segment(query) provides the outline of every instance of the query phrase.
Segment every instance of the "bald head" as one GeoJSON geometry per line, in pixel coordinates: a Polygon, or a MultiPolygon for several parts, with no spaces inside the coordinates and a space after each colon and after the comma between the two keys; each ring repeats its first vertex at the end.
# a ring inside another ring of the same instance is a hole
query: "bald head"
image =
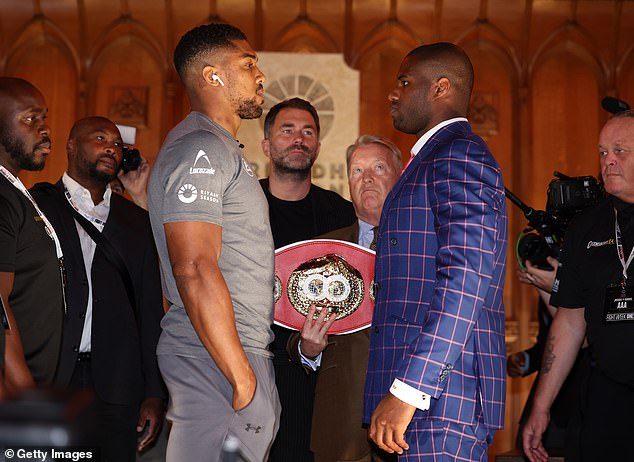
{"type": "Polygon", "coordinates": [[[46,122],[46,118],[48,110],[43,95],[35,86],[23,79],[11,77],[0,77],[0,163],[15,174],[22,170],[43,170],[46,158],[50,152],[49,128],[46,122]]]}
{"type": "Polygon", "coordinates": [[[77,120],[73,126],[69,134],[69,140],[73,139],[74,140],[88,132],[101,128],[108,128],[118,133],[118,129],[114,123],[108,118],[100,116],[91,116],[77,120]]]}
{"type": "Polygon", "coordinates": [[[602,177],[605,189],[609,193],[628,203],[634,203],[634,109],[617,113],[608,120],[601,130],[599,137],[599,155],[602,177]]]}
{"type": "Polygon", "coordinates": [[[411,51],[402,61],[397,78],[397,87],[390,93],[391,113],[396,128],[402,132],[420,135],[437,124],[450,118],[466,116],[474,80],[472,64],[464,51],[454,44],[444,42],[421,46],[411,51]]]}
{"type": "Polygon", "coordinates": [[[456,98],[456,104],[464,106],[463,112],[466,114],[473,86],[474,78],[474,74],[472,64],[466,53],[459,47],[451,43],[445,42],[441,42],[427,45],[423,45],[411,51],[406,57],[414,61],[417,67],[420,66],[427,78],[433,82],[436,82],[442,78],[447,78],[451,83],[455,92],[456,98]]]}
{"type": "Polygon", "coordinates": [[[115,178],[122,160],[122,140],[119,130],[113,122],[104,117],[95,116],[78,120],[71,129],[67,143],[68,165],[68,174],[80,184],[91,191],[94,189],[102,192],[110,181],[115,178]]]}

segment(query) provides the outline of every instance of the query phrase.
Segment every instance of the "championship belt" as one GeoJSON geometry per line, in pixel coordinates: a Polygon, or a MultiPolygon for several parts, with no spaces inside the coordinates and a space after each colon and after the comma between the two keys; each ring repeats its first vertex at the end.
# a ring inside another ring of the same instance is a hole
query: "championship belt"
{"type": "Polygon", "coordinates": [[[369,327],[371,323],[374,303],[373,283],[375,252],[355,244],[337,240],[319,239],[296,242],[275,251],[275,302],[274,323],[295,330],[301,330],[311,304],[315,304],[318,314],[322,308],[330,311],[329,316],[336,315],[336,320],[329,329],[328,334],[346,334],[369,327]]]}

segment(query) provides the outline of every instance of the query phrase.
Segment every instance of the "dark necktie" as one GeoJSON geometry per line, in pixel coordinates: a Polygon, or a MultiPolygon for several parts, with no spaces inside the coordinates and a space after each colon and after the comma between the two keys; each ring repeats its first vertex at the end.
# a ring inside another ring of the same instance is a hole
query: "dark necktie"
{"type": "Polygon", "coordinates": [[[372,228],[373,234],[373,239],[369,246],[370,250],[376,251],[378,227],[376,227],[376,226],[372,228]]]}

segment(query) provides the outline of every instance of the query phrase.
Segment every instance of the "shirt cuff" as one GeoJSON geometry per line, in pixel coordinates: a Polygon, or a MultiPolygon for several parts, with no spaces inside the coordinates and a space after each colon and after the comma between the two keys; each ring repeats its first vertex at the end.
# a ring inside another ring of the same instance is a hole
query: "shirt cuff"
{"type": "Polygon", "coordinates": [[[392,395],[405,402],[423,411],[429,411],[431,396],[412,387],[397,379],[395,379],[389,390],[392,395]]]}
{"type": "Polygon", "coordinates": [[[300,358],[302,365],[309,367],[313,371],[317,371],[321,364],[322,353],[320,352],[316,357],[311,359],[307,357],[302,353],[301,346],[301,338],[298,343],[298,350],[300,358]]]}

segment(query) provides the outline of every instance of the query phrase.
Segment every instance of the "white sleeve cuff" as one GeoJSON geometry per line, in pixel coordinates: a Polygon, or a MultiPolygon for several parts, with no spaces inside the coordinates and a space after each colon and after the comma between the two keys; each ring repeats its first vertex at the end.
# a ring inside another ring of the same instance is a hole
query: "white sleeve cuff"
{"type": "Polygon", "coordinates": [[[431,396],[412,387],[397,379],[395,379],[389,390],[391,394],[392,394],[399,399],[423,411],[429,410],[430,404],[431,396]]]}
{"type": "Polygon", "coordinates": [[[301,346],[301,338],[298,344],[298,350],[300,357],[302,365],[309,367],[311,370],[316,371],[318,370],[321,364],[322,353],[320,352],[315,358],[311,359],[307,357],[302,353],[301,346]]]}

